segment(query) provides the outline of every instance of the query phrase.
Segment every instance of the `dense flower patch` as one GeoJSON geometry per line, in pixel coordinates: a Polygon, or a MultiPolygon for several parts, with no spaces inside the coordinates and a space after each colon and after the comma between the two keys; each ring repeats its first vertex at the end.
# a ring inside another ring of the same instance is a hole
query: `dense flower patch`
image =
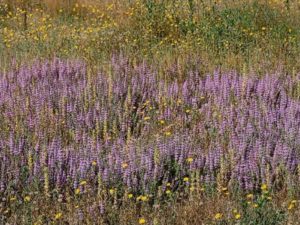
{"type": "Polygon", "coordinates": [[[211,75],[201,76],[195,71],[191,71],[183,81],[176,80],[171,81],[160,78],[159,73],[143,64],[131,67],[123,57],[112,59],[112,68],[106,73],[91,74],[81,62],[55,60],[43,63],[38,62],[32,66],[25,66],[2,75],[0,84],[1,88],[0,100],[1,124],[0,155],[1,163],[0,178],[1,191],[37,183],[47,191],[56,188],[70,187],[76,189],[82,181],[88,181],[95,189],[118,187],[131,192],[148,193],[168,183],[175,189],[183,185],[235,185],[248,190],[259,189],[262,183],[280,188],[284,185],[295,185],[299,180],[300,114],[300,102],[294,95],[295,78],[289,77],[281,80],[280,74],[267,75],[261,78],[254,75],[243,77],[233,72],[223,74],[217,71],[211,75]]]}

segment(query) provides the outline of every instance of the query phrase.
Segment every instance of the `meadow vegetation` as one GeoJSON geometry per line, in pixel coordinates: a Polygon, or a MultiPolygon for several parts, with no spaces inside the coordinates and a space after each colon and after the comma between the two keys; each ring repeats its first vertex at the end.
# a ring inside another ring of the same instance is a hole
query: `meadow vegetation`
{"type": "Polygon", "coordinates": [[[164,68],[178,63],[184,67],[189,65],[188,58],[195,57],[202,61],[205,72],[214,70],[217,65],[225,69],[236,69],[240,71],[248,71],[252,69],[256,71],[263,72],[283,67],[290,72],[297,71],[299,63],[300,13],[298,1],[204,1],[197,0],[173,1],[142,0],[136,1],[39,1],[2,1],[0,12],[0,40],[1,63],[9,66],[13,56],[20,62],[36,58],[50,58],[54,56],[69,58],[82,58],[93,65],[98,65],[104,61],[110,60],[112,54],[121,52],[126,55],[130,55],[131,61],[147,60],[164,68]]]}
{"type": "Polygon", "coordinates": [[[124,0],[120,1],[98,0],[0,0],[0,224],[109,224],[113,225],[138,224],[168,225],[195,224],[232,224],[255,225],[300,224],[300,72],[300,1],[289,0],[210,1],[206,0],[124,0]]]}

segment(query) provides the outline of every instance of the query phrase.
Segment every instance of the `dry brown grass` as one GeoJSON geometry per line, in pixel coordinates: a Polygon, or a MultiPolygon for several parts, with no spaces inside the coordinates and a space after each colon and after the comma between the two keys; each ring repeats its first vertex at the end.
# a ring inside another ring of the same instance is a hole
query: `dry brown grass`
{"type": "Polygon", "coordinates": [[[18,7],[25,8],[31,7],[37,5],[41,5],[43,6],[50,11],[56,11],[60,9],[67,9],[69,10],[73,8],[76,4],[83,5],[96,6],[100,7],[104,5],[113,4],[116,6],[123,6],[130,2],[130,1],[103,0],[0,0],[0,3],[9,5],[9,8],[14,9],[18,7]]]}
{"type": "Polygon", "coordinates": [[[217,194],[210,195],[196,193],[187,198],[176,202],[172,200],[163,203],[161,202],[151,205],[146,202],[138,203],[133,199],[125,201],[123,205],[117,206],[109,203],[109,198],[105,200],[106,204],[101,215],[100,202],[104,200],[96,196],[87,194],[76,198],[66,195],[61,200],[57,199],[49,199],[39,195],[32,195],[32,199],[30,203],[19,205],[16,203],[11,202],[9,207],[0,208],[0,212],[7,217],[8,224],[36,224],[36,225],[48,223],[55,224],[114,224],[127,225],[138,224],[138,220],[142,217],[146,220],[145,224],[152,225],[191,225],[214,224],[248,224],[254,220],[260,221],[255,224],[266,224],[268,223],[261,223],[263,218],[259,218],[260,214],[254,213],[260,210],[261,216],[270,216],[270,211],[274,216],[282,210],[285,211],[285,217],[281,223],[275,221],[271,219],[268,224],[284,224],[296,225],[300,224],[299,218],[300,214],[300,210],[299,205],[292,210],[287,211],[287,206],[289,199],[284,192],[273,197],[272,199],[266,206],[254,209],[251,205],[247,209],[247,216],[240,201],[245,197],[243,196],[236,197],[234,193],[228,196],[217,194]],[[62,216],[58,221],[54,216],[61,212],[62,216]],[[222,214],[222,218],[218,220],[214,217],[218,213],[222,214]],[[240,219],[235,218],[236,213],[241,215],[240,219]]]}

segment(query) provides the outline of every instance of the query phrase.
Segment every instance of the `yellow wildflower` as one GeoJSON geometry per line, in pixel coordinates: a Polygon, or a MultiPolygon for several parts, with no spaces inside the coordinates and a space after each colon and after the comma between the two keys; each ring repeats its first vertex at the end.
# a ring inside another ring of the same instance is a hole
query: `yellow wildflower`
{"type": "Polygon", "coordinates": [[[80,189],[78,187],[76,190],[75,188],[75,193],[76,195],[80,194],[80,189]]]}
{"type": "Polygon", "coordinates": [[[136,200],[139,201],[139,200],[144,201],[148,201],[149,199],[147,195],[141,195],[137,197],[136,200]]]}
{"type": "Polygon", "coordinates": [[[133,196],[133,194],[129,193],[128,196],[128,197],[130,200],[133,196]]]}
{"type": "Polygon", "coordinates": [[[148,116],[146,117],[144,117],[144,121],[150,120],[150,117],[148,116]]]}
{"type": "Polygon", "coordinates": [[[171,194],[171,191],[170,190],[166,190],[166,194],[171,194]]]}
{"type": "Polygon", "coordinates": [[[266,184],[262,184],[261,186],[261,190],[264,191],[266,191],[268,188],[266,184]]]}
{"type": "Polygon", "coordinates": [[[170,133],[172,132],[169,131],[165,132],[166,137],[167,136],[170,136],[172,134],[170,133]]]}
{"type": "Polygon", "coordinates": [[[192,157],[188,157],[187,160],[188,163],[192,163],[193,162],[193,158],[192,157]]]}
{"type": "Polygon", "coordinates": [[[124,169],[128,167],[128,164],[126,163],[122,163],[122,168],[124,169]]]}
{"type": "Polygon", "coordinates": [[[188,182],[189,180],[189,178],[188,177],[184,177],[183,180],[184,182],[188,182]]]}
{"type": "Polygon", "coordinates": [[[147,221],[143,218],[140,218],[139,220],[139,224],[145,224],[146,222],[147,221]]]}
{"type": "Polygon", "coordinates": [[[247,194],[246,197],[248,199],[253,199],[254,195],[253,197],[253,194],[247,194]]]}
{"type": "Polygon", "coordinates": [[[235,213],[235,219],[237,220],[241,218],[241,214],[237,213],[236,215],[235,213]]]}
{"type": "Polygon", "coordinates": [[[30,202],[31,198],[30,196],[25,196],[24,201],[26,202],[30,202]]]}
{"type": "Polygon", "coordinates": [[[146,196],[141,196],[141,200],[143,201],[147,201],[148,199],[148,197],[146,196]]]}
{"type": "Polygon", "coordinates": [[[109,190],[109,192],[112,196],[115,192],[115,191],[113,188],[109,190]]]}
{"type": "Polygon", "coordinates": [[[220,213],[216,213],[218,214],[215,214],[214,218],[217,220],[219,220],[224,216],[220,213]]]}
{"type": "Polygon", "coordinates": [[[62,213],[61,212],[56,214],[55,215],[55,219],[57,220],[61,218],[62,217],[62,213]]]}

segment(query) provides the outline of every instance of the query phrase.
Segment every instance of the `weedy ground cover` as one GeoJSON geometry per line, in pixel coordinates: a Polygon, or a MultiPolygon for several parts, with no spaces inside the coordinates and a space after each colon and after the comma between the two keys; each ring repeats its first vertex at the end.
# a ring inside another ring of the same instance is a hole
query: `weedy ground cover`
{"type": "Polygon", "coordinates": [[[146,59],[152,63],[159,63],[163,69],[166,63],[171,64],[178,61],[181,66],[185,66],[189,57],[194,54],[204,63],[206,71],[213,71],[217,65],[227,69],[236,69],[240,71],[248,71],[253,68],[263,74],[266,71],[275,69],[281,66],[290,72],[298,71],[299,60],[299,17],[299,3],[295,1],[234,1],[220,1],[216,2],[206,1],[164,1],[146,0],[144,1],[24,1],[2,1],[0,12],[0,46],[2,67],[10,64],[10,60],[13,56],[19,61],[27,61],[36,57],[49,58],[54,56],[69,58],[83,58],[92,65],[96,65],[111,58],[112,53],[122,52],[127,55],[133,60],[141,61],[146,59]]]}
{"type": "MultiPolygon", "coordinates": [[[[279,72],[261,77],[254,74],[245,76],[240,75],[235,72],[223,73],[217,70],[212,74],[200,76],[198,70],[190,71],[184,80],[166,79],[154,68],[143,64],[131,65],[127,59],[121,56],[112,58],[111,66],[96,73],[91,72],[85,64],[79,61],[64,61],[57,59],[45,63],[37,62],[32,66],[23,66],[2,74],[0,102],[1,124],[0,156],[1,160],[0,188],[3,199],[2,211],[15,209],[32,210],[26,207],[35,198],[61,199],[60,202],[70,201],[72,205],[81,200],[90,201],[97,199],[101,202],[102,210],[116,210],[121,207],[130,199],[136,199],[136,216],[143,216],[142,201],[151,209],[157,205],[171,204],[198,197],[205,193],[213,197],[218,190],[221,196],[232,197],[241,209],[235,216],[258,221],[262,224],[278,223],[289,218],[289,214],[280,207],[295,209],[298,203],[300,128],[300,110],[298,76],[288,76],[279,72]],[[276,214],[269,208],[262,212],[259,209],[276,203],[267,203],[279,192],[285,193],[285,199],[294,202],[277,208],[276,214]],[[235,197],[250,194],[246,203],[235,197]],[[248,204],[257,209],[248,213],[248,204]]],[[[117,210],[112,212],[114,216],[106,218],[114,224],[121,223],[117,210]]],[[[26,211],[25,217],[20,217],[28,223],[37,218],[26,211]]],[[[218,212],[215,219],[226,221],[225,213],[218,212]]],[[[47,221],[54,218],[46,216],[42,221],[47,221]]],[[[15,217],[3,216],[9,221],[15,217]]],[[[170,74],[177,74],[178,70],[174,69],[170,74]]],[[[65,208],[61,208],[61,213],[66,213],[65,208]]]]}
{"type": "Polygon", "coordinates": [[[299,1],[200,1],[196,0],[178,1],[139,0],[129,1],[94,1],[86,0],[52,1],[42,0],[8,1],[2,0],[0,6],[0,224],[203,224],[299,224],[300,138],[299,1]]]}

